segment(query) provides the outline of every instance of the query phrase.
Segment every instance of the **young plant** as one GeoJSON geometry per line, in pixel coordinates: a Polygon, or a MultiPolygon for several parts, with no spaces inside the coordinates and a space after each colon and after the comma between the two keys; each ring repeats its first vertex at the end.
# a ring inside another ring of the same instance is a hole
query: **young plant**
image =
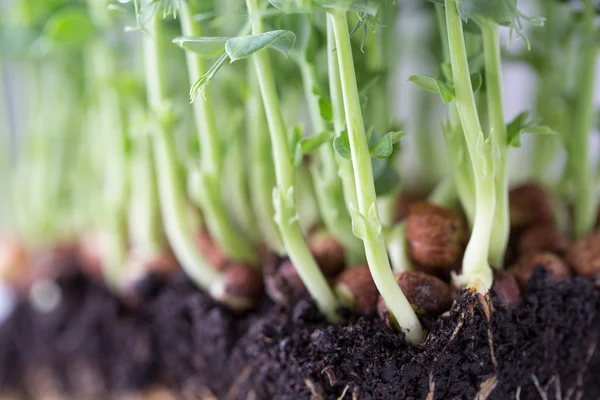
{"type": "MultiPolygon", "coordinates": [[[[408,341],[415,343],[423,341],[423,334],[420,322],[395,280],[388,258],[376,201],[375,186],[371,161],[371,154],[379,145],[370,150],[365,129],[356,78],[347,17],[347,12],[352,10],[352,4],[344,1],[323,0],[318,3],[327,8],[335,40],[337,57],[347,129],[347,134],[337,138],[338,153],[348,152],[353,164],[357,200],[357,204],[350,204],[354,234],[363,241],[371,274],[377,287],[399,327],[405,334],[408,341]]],[[[363,5],[357,4],[365,19],[368,15],[375,15],[381,2],[373,2],[365,9],[363,5]]],[[[394,141],[392,132],[380,138],[381,148],[391,148],[394,141]]]]}
{"type": "Polygon", "coordinates": [[[151,140],[157,180],[159,202],[166,235],[173,251],[184,270],[194,283],[231,307],[238,308],[250,306],[254,300],[247,297],[251,291],[253,296],[257,291],[244,285],[253,286],[256,279],[249,279],[257,271],[248,272],[248,266],[243,274],[239,273],[240,264],[236,265],[234,269],[223,272],[217,271],[209,264],[194,243],[195,230],[187,214],[189,210],[186,203],[185,191],[182,185],[181,170],[177,162],[173,139],[170,135],[174,122],[173,110],[168,101],[162,52],[162,11],[154,0],[147,0],[141,4],[141,8],[136,10],[139,20],[144,22],[142,36],[148,109],[153,116],[151,127],[151,140]]]}
{"type": "MultiPolygon", "coordinates": [[[[284,245],[292,261],[309,292],[315,300],[324,314],[331,320],[337,320],[336,308],[338,304],[338,300],[317,265],[302,235],[296,210],[295,173],[290,152],[287,141],[287,135],[282,115],[278,103],[278,96],[275,85],[275,81],[268,53],[260,51],[252,51],[251,58],[256,71],[266,113],[271,139],[276,172],[277,187],[274,192],[274,199],[276,218],[284,245]]],[[[246,5],[250,18],[253,34],[265,36],[262,19],[259,13],[261,9],[257,0],[246,0],[246,5]]],[[[243,54],[247,53],[254,47],[252,41],[240,41],[244,45],[237,48],[230,45],[228,50],[238,50],[243,54]]],[[[278,37],[284,37],[284,42],[289,49],[295,40],[295,35],[288,31],[277,33],[278,37]]]]}
{"type": "MultiPolygon", "coordinates": [[[[193,102],[196,127],[200,141],[200,165],[193,175],[193,198],[204,212],[207,228],[211,235],[224,251],[236,260],[255,264],[258,260],[256,250],[249,241],[236,231],[229,219],[222,194],[222,184],[225,180],[222,156],[222,148],[211,97],[210,89],[206,88],[203,92],[203,101],[197,101],[193,102]]],[[[196,20],[195,15],[201,10],[196,7],[194,2],[181,1],[177,10],[183,35],[189,37],[193,36],[202,37],[202,27],[201,22],[196,20]]],[[[194,84],[208,72],[204,61],[200,54],[188,51],[186,55],[190,84],[194,84]]]]}
{"type": "MultiPolygon", "coordinates": [[[[338,166],[334,149],[332,144],[334,136],[327,124],[333,117],[331,105],[321,90],[317,74],[316,55],[317,49],[314,43],[314,28],[308,16],[304,15],[295,15],[291,18],[297,38],[294,48],[290,53],[291,58],[296,62],[300,70],[306,100],[313,130],[313,135],[299,140],[295,147],[295,161],[298,165],[302,160],[302,156],[317,150],[318,154],[311,167],[311,173],[321,216],[327,229],[344,247],[352,263],[361,261],[364,257],[359,241],[351,232],[351,220],[345,204],[342,183],[338,176],[338,166]]],[[[310,1],[298,1],[298,7],[310,8],[310,1]]]]}

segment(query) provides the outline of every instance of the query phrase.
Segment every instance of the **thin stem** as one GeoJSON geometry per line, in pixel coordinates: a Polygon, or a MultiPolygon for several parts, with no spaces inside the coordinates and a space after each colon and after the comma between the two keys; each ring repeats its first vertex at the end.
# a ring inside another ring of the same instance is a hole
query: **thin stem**
{"type": "MultiPolygon", "coordinates": [[[[336,310],[339,303],[333,291],[312,256],[304,238],[298,220],[298,216],[295,201],[296,197],[295,188],[295,173],[287,140],[287,134],[281,111],[273,73],[268,53],[264,50],[251,55],[252,60],[256,71],[267,118],[271,139],[276,174],[277,188],[274,197],[276,216],[282,239],[292,262],[296,268],[303,282],[321,310],[331,321],[339,320],[336,310]]],[[[246,0],[246,5],[252,24],[252,30],[255,35],[264,32],[262,19],[257,13],[259,9],[258,0],[246,0]]]]}
{"type": "Polygon", "coordinates": [[[397,284],[390,265],[384,239],[380,233],[381,226],[378,215],[374,182],[371,161],[362,115],[351,47],[347,18],[345,12],[335,11],[330,13],[333,30],[335,37],[340,75],[353,168],[355,173],[355,183],[358,200],[358,212],[363,215],[359,217],[353,215],[353,223],[359,223],[354,218],[363,218],[369,227],[362,237],[368,262],[374,282],[399,326],[405,332],[407,340],[416,344],[424,339],[421,324],[402,291],[397,284]]]}
{"type": "Polygon", "coordinates": [[[589,143],[594,117],[594,100],[598,46],[592,42],[595,32],[595,26],[594,21],[595,13],[593,0],[584,0],[584,20],[581,56],[576,86],[577,95],[574,124],[572,137],[568,139],[569,155],[569,161],[571,168],[571,176],[573,180],[575,197],[574,202],[575,209],[573,233],[575,237],[581,237],[592,231],[596,220],[597,202],[589,151],[589,143]]]}
{"type": "MultiPolygon", "coordinates": [[[[258,261],[256,250],[240,233],[236,231],[229,220],[222,195],[221,183],[224,178],[222,173],[223,169],[221,153],[221,148],[210,89],[206,89],[203,97],[194,101],[194,115],[200,142],[201,157],[198,178],[202,188],[202,195],[197,197],[203,210],[208,230],[211,235],[224,251],[232,258],[254,264],[258,261]]],[[[183,35],[188,36],[202,36],[202,31],[200,23],[194,19],[195,13],[186,2],[182,2],[179,12],[179,17],[183,35]]],[[[190,83],[191,85],[207,72],[204,60],[194,52],[185,52],[190,83]]]]}
{"type": "Polygon", "coordinates": [[[253,183],[250,187],[250,195],[251,205],[257,220],[258,227],[264,241],[270,249],[282,256],[286,253],[274,218],[275,212],[273,204],[273,189],[276,184],[271,144],[265,113],[257,80],[256,74],[253,68],[248,67],[249,96],[246,101],[247,132],[250,158],[249,167],[249,179],[253,183]]]}
{"type": "MultiPolygon", "coordinates": [[[[90,74],[90,93],[95,94],[95,101],[91,111],[96,114],[98,123],[99,139],[103,141],[103,151],[102,167],[105,173],[103,197],[104,212],[102,218],[102,223],[107,231],[109,240],[106,257],[104,271],[107,282],[115,288],[120,284],[127,246],[125,223],[126,203],[126,176],[127,164],[125,151],[124,128],[120,98],[114,85],[109,83],[116,74],[115,55],[103,38],[99,37],[88,46],[88,55],[90,74]]],[[[91,20],[101,29],[111,28],[110,17],[107,10],[107,1],[88,1],[91,20]]]]}
{"type": "Polygon", "coordinates": [[[490,248],[490,264],[497,268],[502,268],[504,263],[504,257],[508,243],[510,228],[508,192],[507,157],[508,144],[503,102],[502,75],[501,52],[499,30],[499,26],[492,21],[485,21],[480,23],[482,32],[485,68],[487,104],[492,138],[495,142],[498,150],[494,165],[495,178],[496,202],[490,248]]]}
{"type": "MultiPolygon", "coordinates": [[[[328,231],[343,245],[347,252],[354,253],[352,260],[360,259],[365,256],[359,241],[352,233],[352,226],[350,216],[345,206],[342,183],[337,174],[337,164],[335,158],[336,154],[331,143],[326,143],[319,148],[318,159],[320,167],[314,164],[311,168],[317,201],[319,206],[321,216],[328,231]]],[[[325,131],[326,126],[320,114],[318,95],[314,93],[313,88],[318,87],[318,82],[315,66],[303,59],[299,64],[304,86],[304,92],[315,134],[325,131]]]]}
{"type": "Polygon", "coordinates": [[[144,61],[148,103],[150,112],[158,116],[159,120],[152,135],[152,141],[157,177],[159,200],[165,231],[174,253],[184,270],[197,285],[203,289],[209,291],[218,285],[221,279],[221,274],[214,270],[203,257],[197,248],[193,240],[194,230],[186,213],[186,202],[180,173],[175,156],[175,151],[172,139],[169,135],[167,120],[169,111],[165,109],[166,92],[164,79],[165,75],[163,67],[160,46],[161,21],[160,16],[155,14],[150,19],[146,27],[147,33],[143,38],[144,61]]]}
{"type": "Polygon", "coordinates": [[[471,238],[465,252],[463,263],[463,283],[484,293],[488,291],[492,283],[492,273],[488,260],[491,234],[495,209],[495,188],[492,151],[479,148],[485,146],[483,134],[478,115],[471,82],[461,16],[460,18],[455,0],[445,0],[446,19],[451,61],[456,93],[455,103],[460,117],[468,150],[471,160],[475,182],[475,216],[471,238]]]}
{"type": "MultiPolygon", "coordinates": [[[[560,48],[558,39],[559,35],[559,27],[557,23],[558,12],[556,3],[552,1],[542,1],[544,10],[544,23],[543,58],[541,63],[540,80],[536,97],[536,110],[538,114],[546,124],[559,132],[561,131],[557,125],[557,118],[561,113],[557,113],[556,103],[557,99],[557,91],[561,86],[564,79],[556,62],[556,53],[560,48]]],[[[531,175],[533,179],[542,182],[548,182],[552,162],[555,160],[561,146],[559,137],[534,137],[531,155],[531,175]]]]}
{"type": "MultiPolygon", "coordinates": [[[[345,128],[345,119],[342,89],[340,79],[339,67],[337,59],[337,53],[335,49],[335,39],[331,19],[327,17],[327,41],[328,63],[329,88],[333,113],[335,136],[340,135],[345,128]]],[[[358,200],[354,183],[354,172],[352,162],[336,155],[336,159],[338,166],[338,174],[342,183],[347,210],[350,212],[350,204],[358,205],[358,200]]]]}
{"type": "Polygon", "coordinates": [[[408,253],[408,247],[406,235],[406,229],[405,222],[403,221],[396,224],[386,237],[386,243],[393,272],[397,274],[414,269],[412,262],[408,253]]]}

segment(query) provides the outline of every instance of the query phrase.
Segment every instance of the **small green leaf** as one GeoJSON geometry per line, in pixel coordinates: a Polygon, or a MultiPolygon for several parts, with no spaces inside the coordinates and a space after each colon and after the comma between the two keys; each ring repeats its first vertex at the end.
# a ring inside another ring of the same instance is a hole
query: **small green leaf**
{"type": "Polygon", "coordinates": [[[410,75],[409,80],[428,92],[439,93],[439,90],[436,79],[427,76],[419,75],[410,75]]]}
{"type": "Polygon", "coordinates": [[[369,148],[370,153],[371,157],[375,158],[384,159],[388,158],[392,153],[393,147],[390,135],[386,134],[379,139],[374,145],[369,148]]]}
{"type": "Polygon", "coordinates": [[[529,111],[524,111],[515,117],[507,126],[507,144],[512,147],[521,147],[521,135],[525,133],[540,135],[554,135],[558,133],[547,126],[540,125],[538,120],[529,121],[529,111]]]}
{"type": "Polygon", "coordinates": [[[393,151],[393,145],[399,141],[402,136],[404,136],[404,132],[400,131],[393,132],[389,132],[382,136],[375,144],[370,147],[370,153],[373,158],[385,159],[390,157],[393,151]]]}
{"type": "Polygon", "coordinates": [[[429,77],[421,75],[413,75],[409,77],[410,81],[416,84],[420,87],[429,92],[435,93],[439,93],[441,98],[444,103],[448,103],[454,100],[455,94],[453,88],[446,83],[436,79],[429,77]]]}
{"type": "Polygon", "coordinates": [[[343,131],[341,134],[334,139],[333,144],[335,150],[338,155],[343,158],[349,160],[351,159],[351,153],[348,134],[347,131],[343,131]]]}
{"type": "Polygon", "coordinates": [[[48,21],[44,29],[44,35],[51,43],[59,45],[78,46],[88,43],[95,33],[95,27],[85,12],[79,9],[68,8],[54,14],[48,21]]]}
{"type": "Polygon", "coordinates": [[[332,121],[333,119],[333,111],[331,102],[326,98],[322,97],[319,97],[319,108],[320,114],[322,119],[326,121],[332,121]]]}
{"type": "Polygon", "coordinates": [[[276,30],[259,34],[238,37],[227,40],[225,45],[225,49],[232,62],[238,60],[246,58],[260,50],[267,48],[271,48],[286,56],[293,47],[295,43],[296,37],[293,32],[286,30],[276,30]]]}
{"type": "Polygon", "coordinates": [[[331,139],[333,132],[325,131],[310,137],[300,139],[297,143],[294,154],[294,162],[295,166],[301,165],[303,157],[308,154],[312,153],[322,145],[331,139]]]}
{"type": "Polygon", "coordinates": [[[207,58],[212,58],[219,57],[225,50],[225,45],[229,38],[225,37],[201,37],[181,36],[173,39],[173,43],[187,51],[193,52],[207,58]]]}
{"type": "Polygon", "coordinates": [[[470,78],[472,86],[473,92],[476,92],[481,88],[482,84],[482,77],[480,73],[473,73],[475,74],[471,74],[470,78]]]}

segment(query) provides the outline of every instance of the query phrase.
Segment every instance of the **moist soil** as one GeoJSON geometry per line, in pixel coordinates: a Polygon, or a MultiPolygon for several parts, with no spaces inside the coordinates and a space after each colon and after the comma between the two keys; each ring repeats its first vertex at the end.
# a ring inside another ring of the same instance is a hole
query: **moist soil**
{"type": "Polygon", "coordinates": [[[199,290],[181,273],[164,280],[149,277],[139,288],[137,301],[124,303],[111,294],[104,286],[79,274],[61,277],[57,281],[62,291],[62,301],[52,312],[37,312],[26,299],[19,302],[11,316],[0,328],[0,384],[2,393],[16,393],[15,398],[113,399],[119,393],[130,393],[157,386],[170,388],[186,399],[397,399],[600,399],[600,324],[600,297],[597,284],[589,279],[573,278],[557,284],[550,282],[543,270],[538,269],[524,294],[520,305],[512,310],[491,307],[489,302],[470,293],[460,293],[452,310],[427,325],[429,336],[424,344],[413,347],[376,315],[356,316],[345,310],[346,322],[333,326],[325,321],[312,302],[305,298],[289,309],[266,300],[250,313],[236,314],[217,304],[199,290]]]}

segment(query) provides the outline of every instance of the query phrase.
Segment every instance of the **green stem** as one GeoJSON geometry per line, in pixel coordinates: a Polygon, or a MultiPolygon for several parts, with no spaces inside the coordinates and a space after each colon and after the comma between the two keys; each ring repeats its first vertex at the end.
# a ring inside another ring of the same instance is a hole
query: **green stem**
{"type": "MultiPolygon", "coordinates": [[[[352,233],[352,225],[350,217],[345,205],[342,183],[337,174],[336,154],[331,143],[329,142],[320,146],[318,156],[319,166],[313,164],[311,171],[315,192],[321,215],[326,228],[344,247],[347,252],[354,253],[350,258],[354,260],[365,258],[359,241],[352,233]]],[[[315,66],[305,60],[300,60],[299,65],[304,85],[304,91],[315,135],[326,130],[326,126],[320,114],[318,95],[314,93],[314,88],[319,86],[315,66]]]]}
{"type": "MultiPolygon", "coordinates": [[[[556,61],[556,53],[561,49],[558,31],[560,27],[555,23],[558,16],[557,4],[551,1],[543,1],[545,22],[544,27],[545,32],[543,43],[544,49],[543,58],[541,63],[540,80],[536,97],[536,110],[543,122],[560,133],[559,120],[561,115],[556,104],[560,101],[558,93],[562,88],[564,78],[556,61]]],[[[561,147],[560,138],[556,137],[534,137],[531,155],[531,175],[534,180],[549,183],[549,171],[561,147]]]]}
{"type": "MultiPolygon", "coordinates": [[[[473,184],[473,170],[467,153],[468,151],[457,107],[455,103],[451,103],[449,107],[448,124],[445,128],[444,135],[449,156],[453,169],[452,174],[454,178],[454,185],[464,211],[467,217],[470,227],[472,227],[474,222],[475,206],[475,194],[473,184]]],[[[440,38],[442,45],[443,59],[444,63],[450,63],[450,52],[444,7],[440,4],[436,4],[435,8],[440,38]]]]}
{"type": "Polygon", "coordinates": [[[571,166],[571,176],[573,180],[575,197],[574,202],[574,220],[573,235],[578,238],[585,235],[592,231],[596,220],[597,204],[596,193],[589,152],[589,143],[594,117],[594,98],[596,74],[596,64],[598,49],[597,45],[592,43],[592,39],[596,33],[594,21],[595,13],[593,0],[584,0],[584,20],[581,56],[576,86],[577,94],[573,132],[572,137],[568,139],[569,155],[569,162],[571,166]]]}
{"type": "Polygon", "coordinates": [[[388,250],[389,256],[393,271],[396,274],[415,269],[414,268],[408,252],[405,221],[403,221],[396,224],[386,236],[386,245],[388,250]]]}
{"type": "MultiPolygon", "coordinates": [[[[263,50],[252,55],[252,60],[256,71],[267,118],[271,139],[276,174],[277,188],[274,194],[276,216],[282,239],[292,262],[296,268],[303,282],[321,310],[331,321],[339,320],[336,310],[339,303],[333,291],[313,258],[304,238],[299,224],[295,202],[295,173],[287,140],[287,133],[282,116],[272,68],[268,53],[263,50]]],[[[259,8],[257,0],[246,0],[246,4],[252,25],[253,34],[259,34],[264,32],[262,19],[258,14],[259,8]]]]}
{"type": "MultiPolygon", "coordinates": [[[[335,135],[339,136],[345,128],[345,120],[343,98],[339,69],[337,58],[335,39],[331,18],[327,18],[327,43],[328,65],[329,86],[334,122],[335,135]]],[[[356,190],[354,183],[354,172],[352,162],[336,155],[336,159],[338,166],[338,174],[342,182],[347,211],[350,212],[350,204],[356,205],[358,201],[356,190]]]]}
{"type": "Polygon", "coordinates": [[[248,167],[247,156],[244,150],[246,146],[246,142],[243,129],[241,125],[236,124],[236,128],[230,142],[225,162],[226,176],[230,177],[231,184],[230,189],[231,198],[229,200],[231,213],[234,221],[240,228],[245,238],[254,246],[260,241],[260,236],[256,227],[256,220],[250,202],[249,187],[249,183],[247,179],[247,173],[248,167]]]}
{"type": "Polygon", "coordinates": [[[184,270],[197,285],[203,289],[208,291],[217,286],[223,277],[209,265],[197,248],[193,240],[194,230],[186,213],[186,202],[179,169],[177,163],[173,141],[168,132],[167,120],[169,111],[165,103],[166,95],[165,83],[163,79],[165,75],[162,64],[163,58],[160,51],[161,31],[161,19],[159,15],[153,14],[146,25],[147,34],[143,36],[143,46],[145,73],[149,111],[159,119],[152,136],[152,143],[156,168],[159,201],[165,232],[174,253],[184,270]]]}
{"type": "Polygon", "coordinates": [[[504,263],[504,256],[507,248],[510,230],[508,187],[507,158],[508,143],[503,102],[502,75],[501,52],[499,30],[499,26],[491,21],[480,22],[482,33],[485,69],[487,105],[488,109],[492,140],[496,142],[497,150],[495,169],[495,179],[496,201],[490,248],[490,264],[497,268],[502,268],[504,263]]]}
{"type": "Polygon", "coordinates": [[[495,209],[495,186],[493,166],[493,158],[491,149],[486,150],[480,148],[486,146],[476,107],[475,99],[471,83],[462,23],[455,0],[445,0],[446,19],[451,61],[456,93],[456,98],[455,102],[463,129],[466,142],[472,165],[475,184],[475,215],[471,239],[466,249],[463,261],[462,283],[481,292],[486,293],[491,286],[493,278],[492,273],[488,260],[491,234],[495,209]]]}
{"type": "Polygon", "coordinates": [[[276,184],[270,138],[260,91],[258,87],[256,74],[253,68],[248,68],[249,96],[246,101],[247,132],[250,158],[249,167],[249,179],[253,183],[250,187],[250,200],[262,238],[267,247],[280,255],[285,255],[285,250],[276,224],[274,220],[275,211],[273,203],[273,189],[276,184]]]}
{"type": "Polygon", "coordinates": [[[384,239],[380,233],[381,225],[379,220],[376,202],[376,196],[370,154],[364,127],[355,72],[346,13],[341,11],[334,11],[330,14],[336,45],[345,112],[358,200],[357,207],[361,217],[353,215],[353,223],[359,223],[355,218],[362,218],[368,227],[362,238],[371,274],[378,289],[385,301],[389,311],[393,315],[399,326],[405,332],[408,342],[417,343],[424,339],[421,325],[417,317],[396,281],[390,265],[384,239]]]}
{"type": "Polygon", "coordinates": [[[158,196],[150,137],[144,132],[133,139],[129,167],[131,178],[130,182],[131,190],[128,214],[129,237],[131,249],[142,254],[156,254],[163,250],[163,234],[160,224],[160,210],[158,202],[158,196]]]}
{"type": "MultiPolygon", "coordinates": [[[[90,92],[96,96],[93,108],[97,115],[99,139],[103,141],[103,147],[102,168],[105,172],[103,206],[101,221],[108,240],[104,263],[104,272],[106,281],[116,289],[121,284],[127,249],[127,231],[125,227],[127,181],[126,176],[127,164],[125,151],[124,126],[121,114],[121,103],[116,87],[110,82],[116,75],[116,55],[109,47],[104,38],[100,37],[94,40],[88,47],[88,55],[91,85],[90,92]]],[[[111,24],[107,9],[107,1],[88,1],[90,17],[99,29],[111,29],[111,24]]],[[[148,217],[151,222],[158,219],[149,213],[148,217]]]]}
{"type": "MultiPolygon", "coordinates": [[[[256,250],[246,239],[243,235],[236,231],[229,220],[222,195],[221,183],[224,178],[222,173],[223,169],[221,153],[221,148],[215,116],[209,88],[204,93],[204,98],[197,99],[193,104],[197,131],[200,139],[201,161],[198,177],[202,189],[202,196],[197,197],[204,214],[208,230],[214,239],[229,256],[240,261],[256,264],[258,260],[256,250]]],[[[194,18],[195,13],[186,2],[182,2],[179,12],[179,17],[183,35],[188,36],[202,36],[202,30],[200,25],[194,18]]],[[[185,52],[188,69],[190,84],[194,83],[207,72],[205,62],[198,54],[191,52],[185,52]]]]}

